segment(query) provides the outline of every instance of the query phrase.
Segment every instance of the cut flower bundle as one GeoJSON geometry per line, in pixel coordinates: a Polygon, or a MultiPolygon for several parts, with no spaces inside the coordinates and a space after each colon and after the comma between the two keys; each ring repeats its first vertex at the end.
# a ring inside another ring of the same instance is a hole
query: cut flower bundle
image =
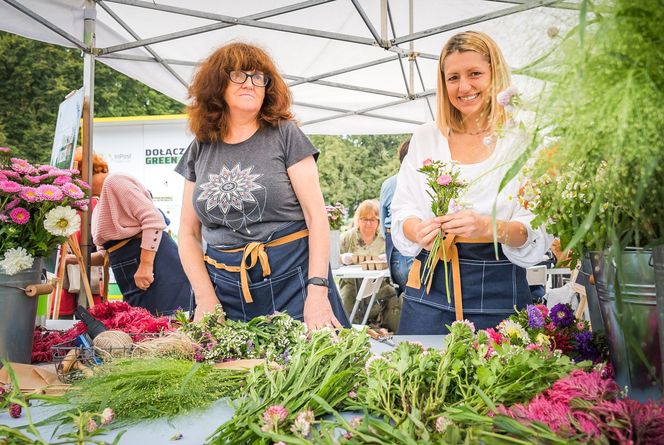
{"type": "Polygon", "coordinates": [[[9,157],[7,150],[2,150],[4,156],[0,170],[0,270],[10,276],[33,266],[34,258],[48,255],[53,249],[79,230],[81,222],[76,210],[87,210],[90,186],[79,178],[77,170],[61,169],[48,165],[35,166],[22,159],[9,157]]]}

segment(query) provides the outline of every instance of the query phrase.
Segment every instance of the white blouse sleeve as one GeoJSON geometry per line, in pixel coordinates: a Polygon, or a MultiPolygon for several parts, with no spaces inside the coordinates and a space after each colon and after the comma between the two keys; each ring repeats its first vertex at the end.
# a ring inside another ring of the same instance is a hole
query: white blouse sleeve
{"type": "MultiPolygon", "coordinates": [[[[524,224],[528,233],[528,237],[525,243],[519,247],[512,247],[502,244],[504,254],[512,263],[525,268],[538,264],[546,259],[546,253],[549,249],[553,241],[553,236],[546,232],[546,228],[543,224],[538,229],[533,229],[531,225],[534,215],[528,210],[523,208],[519,203],[515,196],[513,200],[513,212],[510,221],[517,221],[524,224]]],[[[518,192],[518,186],[515,191],[518,192]]]]}

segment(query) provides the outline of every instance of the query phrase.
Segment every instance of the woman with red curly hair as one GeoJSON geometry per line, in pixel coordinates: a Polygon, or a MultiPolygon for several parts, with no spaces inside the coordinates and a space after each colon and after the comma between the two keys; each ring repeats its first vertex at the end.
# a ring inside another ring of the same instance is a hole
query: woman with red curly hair
{"type": "Polygon", "coordinates": [[[270,57],[260,48],[244,43],[231,43],[218,49],[199,65],[190,88],[189,126],[195,137],[175,170],[185,178],[180,228],[178,233],[180,258],[195,294],[196,303],[195,320],[221,304],[228,319],[247,321],[254,317],[281,311],[305,322],[310,329],[349,326],[329,268],[328,253],[329,228],[315,160],[319,153],[293,121],[290,92],[270,57]],[[204,254],[202,246],[203,240],[207,246],[204,254]]]}

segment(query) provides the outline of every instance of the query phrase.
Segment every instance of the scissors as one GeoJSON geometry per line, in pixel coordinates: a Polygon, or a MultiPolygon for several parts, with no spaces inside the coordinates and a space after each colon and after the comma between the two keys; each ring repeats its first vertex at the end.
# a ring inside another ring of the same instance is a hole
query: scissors
{"type": "Polygon", "coordinates": [[[384,343],[395,348],[396,344],[393,340],[393,336],[387,329],[381,328],[377,330],[370,328],[366,331],[370,337],[379,342],[384,343]]]}

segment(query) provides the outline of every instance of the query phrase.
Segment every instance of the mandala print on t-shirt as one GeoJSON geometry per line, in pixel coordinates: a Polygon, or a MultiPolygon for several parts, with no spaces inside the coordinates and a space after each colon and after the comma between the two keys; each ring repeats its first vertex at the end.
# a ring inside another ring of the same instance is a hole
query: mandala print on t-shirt
{"type": "Polygon", "coordinates": [[[244,170],[238,162],[231,170],[224,164],[219,174],[208,173],[209,182],[198,185],[203,190],[197,198],[197,202],[205,203],[205,212],[214,220],[235,230],[240,230],[244,225],[245,229],[249,223],[260,221],[265,207],[265,187],[255,181],[264,174],[252,174],[253,165],[244,170]]]}

